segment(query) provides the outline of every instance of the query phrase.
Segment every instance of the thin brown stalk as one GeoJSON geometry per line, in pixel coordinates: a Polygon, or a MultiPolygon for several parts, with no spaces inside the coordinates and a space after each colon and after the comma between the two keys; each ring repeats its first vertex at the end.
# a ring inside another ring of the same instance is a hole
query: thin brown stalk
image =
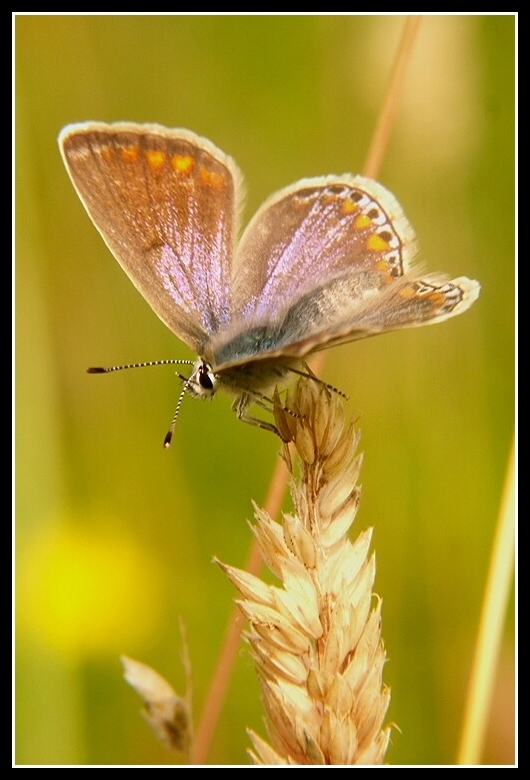
{"type": "Polygon", "coordinates": [[[395,60],[386,95],[381,108],[363,170],[364,175],[376,179],[379,174],[397,116],[406,79],[406,73],[415,45],[422,16],[407,17],[402,39],[395,60]]]}

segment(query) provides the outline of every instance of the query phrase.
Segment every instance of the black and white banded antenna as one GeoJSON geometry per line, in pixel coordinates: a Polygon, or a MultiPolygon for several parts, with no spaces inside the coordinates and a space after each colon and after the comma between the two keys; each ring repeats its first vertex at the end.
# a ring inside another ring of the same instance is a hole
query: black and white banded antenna
{"type": "Polygon", "coordinates": [[[176,425],[176,424],[183,398],[187,392],[190,380],[185,378],[178,374],[179,377],[184,380],[183,386],[178,398],[174,414],[168,431],[164,439],[164,448],[167,449],[169,448],[172,440],[176,425]]]}
{"type": "MultiPolygon", "coordinates": [[[[121,365],[102,367],[89,367],[86,373],[97,374],[111,373],[123,370],[164,365],[194,365],[195,361],[183,359],[165,359],[160,360],[121,365]]],[[[164,439],[164,448],[169,448],[172,439],[183,398],[187,391],[190,383],[190,379],[176,371],[176,375],[182,380],[184,384],[178,399],[177,403],[170,427],[164,439]]]]}
{"type": "Polygon", "coordinates": [[[349,396],[344,392],[335,386],[324,381],[313,372],[308,364],[304,361],[303,365],[305,369],[304,371],[297,369],[293,367],[289,367],[289,371],[303,377],[310,379],[323,386],[331,392],[336,394],[349,401],[349,396]]]}

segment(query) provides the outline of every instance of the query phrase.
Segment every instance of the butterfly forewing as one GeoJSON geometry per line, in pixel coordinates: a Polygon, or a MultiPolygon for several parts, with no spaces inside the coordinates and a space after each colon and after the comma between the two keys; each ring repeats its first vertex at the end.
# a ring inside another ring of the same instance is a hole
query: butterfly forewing
{"type": "Polygon", "coordinates": [[[60,144],[68,171],[85,207],[113,254],[157,314],[175,334],[200,354],[209,334],[224,328],[230,318],[231,267],[236,229],[237,196],[240,174],[234,162],[209,142],[185,130],[169,130],[158,126],[122,124],[109,125],[91,123],[66,128],[61,135],[60,144]]]}

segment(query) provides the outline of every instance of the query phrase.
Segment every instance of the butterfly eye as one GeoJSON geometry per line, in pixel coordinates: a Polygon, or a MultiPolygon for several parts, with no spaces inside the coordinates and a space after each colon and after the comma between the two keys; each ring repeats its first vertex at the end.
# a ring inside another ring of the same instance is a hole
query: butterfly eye
{"type": "Polygon", "coordinates": [[[205,390],[210,391],[214,389],[214,378],[209,365],[205,363],[202,363],[198,370],[198,381],[201,387],[205,390]]]}

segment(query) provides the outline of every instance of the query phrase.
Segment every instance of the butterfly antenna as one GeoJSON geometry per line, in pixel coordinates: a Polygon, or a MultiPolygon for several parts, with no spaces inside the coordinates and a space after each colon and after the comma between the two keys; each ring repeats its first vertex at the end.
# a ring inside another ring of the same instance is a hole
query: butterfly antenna
{"type": "Polygon", "coordinates": [[[324,381],[314,374],[307,363],[304,363],[305,370],[303,371],[290,367],[289,369],[290,371],[299,375],[310,379],[322,385],[327,388],[331,392],[337,394],[347,400],[349,400],[349,396],[345,393],[336,387],[324,381]]]}
{"type": "Polygon", "coordinates": [[[175,410],[170,427],[165,437],[164,442],[164,448],[169,449],[173,436],[182,401],[188,387],[189,381],[183,377],[180,377],[184,379],[184,385],[179,396],[175,410]]]}
{"type": "Polygon", "coordinates": [[[166,359],[162,360],[143,362],[131,364],[103,367],[89,367],[86,372],[96,374],[109,373],[128,369],[164,365],[169,365],[180,364],[193,365],[194,361],[182,359],[166,359]]]}

